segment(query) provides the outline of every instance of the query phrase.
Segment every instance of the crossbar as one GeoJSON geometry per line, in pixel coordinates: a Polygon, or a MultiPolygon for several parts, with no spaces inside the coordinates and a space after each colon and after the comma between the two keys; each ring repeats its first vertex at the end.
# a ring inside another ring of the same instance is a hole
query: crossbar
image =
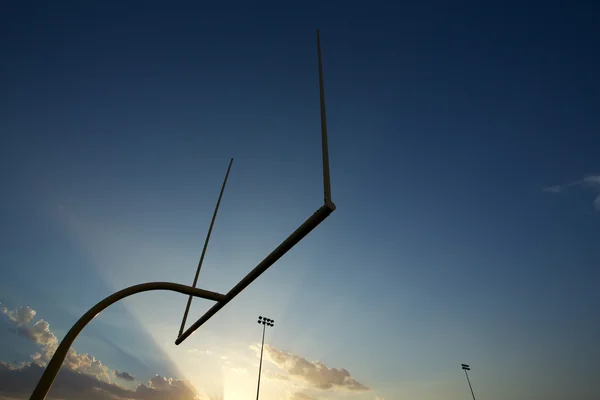
{"type": "Polygon", "coordinates": [[[322,206],[297,229],[290,235],[262,261],[236,285],[226,294],[224,298],[215,304],[201,317],[176,339],[175,344],[178,345],[186,339],[249,285],[307,235],[331,214],[335,209],[335,205],[331,202],[322,206]]]}

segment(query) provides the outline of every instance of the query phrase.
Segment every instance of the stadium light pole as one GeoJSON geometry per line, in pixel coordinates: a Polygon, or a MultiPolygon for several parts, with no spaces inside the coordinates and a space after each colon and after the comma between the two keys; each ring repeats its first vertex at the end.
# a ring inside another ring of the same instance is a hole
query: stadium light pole
{"type": "Polygon", "coordinates": [[[267,326],[272,327],[274,326],[274,320],[265,317],[259,316],[258,319],[258,323],[263,325],[262,341],[261,346],[261,351],[259,365],[258,381],[257,388],[257,396],[256,400],[259,400],[259,396],[260,384],[262,364],[263,354],[265,331],[267,326]]]}
{"type": "Polygon", "coordinates": [[[470,366],[466,364],[461,364],[462,369],[465,371],[466,378],[468,382],[469,386],[473,399],[474,400],[475,400],[474,392],[473,391],[470,381],[467,371],[471,370],[470,369],[470,366]]]}

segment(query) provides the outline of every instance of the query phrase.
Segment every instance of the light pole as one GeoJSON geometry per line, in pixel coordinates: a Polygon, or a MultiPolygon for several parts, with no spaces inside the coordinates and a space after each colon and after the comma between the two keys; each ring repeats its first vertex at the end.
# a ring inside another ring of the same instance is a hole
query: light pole
{"type": "Polygon", "coordinates": [[[258,382],[257,389],[257,400],[259,400],[260,381],[261,375],[262,364],[263,352],[264,345],[265,331],[267,326],[272,327],[274,326],[274,320],[265,317],[259,316],[257,321],[258,323],[263,325],[262,342],[261,346],[261,350],[259,366],[258,382]]]}
{"type": "Polygon", "coordinates": [[[461,364],[462,369],[466,372],[465,373],[470,389],[472,394],[473,400],[475,400],[474,392],[473,391],[467,371],[470,370],[470,366],[466,364],[461,364]]]}

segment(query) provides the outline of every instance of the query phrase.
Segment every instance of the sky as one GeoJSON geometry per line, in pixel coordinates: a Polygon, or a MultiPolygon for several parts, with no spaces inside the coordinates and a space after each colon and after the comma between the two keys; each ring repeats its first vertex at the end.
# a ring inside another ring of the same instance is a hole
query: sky
{"type": "MultiPolygon", "coordinates": [[[[148,292],[124,299],[97,316],[76,340],[48,398],[69,400],[246,399],[255,396],[262,329],[255,321],[259,315],[274,319],[275,326],[266,330],[260,397],[266,400],[460,400],[471,396],[461,363],[471,364],[470,379],[477,399],[600,399],[597,361],[600,357],[600,149],[599,6],[593,2],[295,2],[222,2],[46,2],[4,1],[0,7],[0,240],[0,400],[27,399],[58,343],[82,313],[113,292],[141,282],[162,281],[191,284],[228,162],[234,161],[197,286],[224,294],[322,204],[319,99],[315,30],[321,29],[329,137],[332,195],[338,210],[180,346],[174,345],[187,297],[173,292],[148,292]]],[[[194,299],[188,325],[212,305],[210,300],[194,299]]]]}

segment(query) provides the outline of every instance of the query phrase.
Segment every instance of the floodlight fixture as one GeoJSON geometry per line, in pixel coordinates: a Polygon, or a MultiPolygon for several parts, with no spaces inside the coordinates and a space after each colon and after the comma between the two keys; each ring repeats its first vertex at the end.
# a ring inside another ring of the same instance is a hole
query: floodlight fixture
{"type": "Polygon", "coordinates": [[[330,215],[336,208],[331,198],[328,144],[324,84],[320,38],[320,33],[317,29],[317,47],[320,101],[322,166],[324,204],[282,242],[228,292],[223,300],[219,301],[186,330],[177,337],[174,344],[179,345],[253,282],[330,215]]]}

